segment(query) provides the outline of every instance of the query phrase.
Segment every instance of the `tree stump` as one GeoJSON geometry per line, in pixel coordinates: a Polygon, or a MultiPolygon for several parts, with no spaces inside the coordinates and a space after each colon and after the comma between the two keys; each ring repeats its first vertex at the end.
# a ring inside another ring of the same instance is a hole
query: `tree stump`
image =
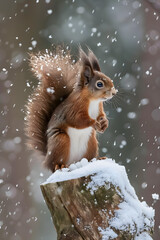
{"type": "Polygon", "coordinates": [[[137,197],[133,188],[130,184],[124,167],[120,166],[110,159],[93,161],[88,163],[84,158],[81,162],[71,165],[70,169],[57,170],[41,187],[42,192],[47,205],[51,213],[53,221],[57,231],[58,240],[85,240],[95,240],[124,239],[128,240],[132,239],[141,240],[145,239],[150,240],[153,231],[154,221],[154,210],[150,207],[147,206],[145,202],[140,202],[137,197]]]}

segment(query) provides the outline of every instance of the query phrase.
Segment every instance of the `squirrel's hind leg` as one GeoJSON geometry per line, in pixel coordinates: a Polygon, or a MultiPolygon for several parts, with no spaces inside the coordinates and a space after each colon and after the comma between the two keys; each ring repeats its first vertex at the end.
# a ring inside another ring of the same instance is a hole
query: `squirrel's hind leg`
{"type": "Polygon", "coordinates": [[[47,153],[44,164],[45,166],[45,167],[49,168],[52,172],[56,171],[58,169],[64,168],[67,164],[69,156],[70,142],[69,136],[64,132],[60,132],[60,133],[53,135],[48,139],[48,148],[47,153]]]}

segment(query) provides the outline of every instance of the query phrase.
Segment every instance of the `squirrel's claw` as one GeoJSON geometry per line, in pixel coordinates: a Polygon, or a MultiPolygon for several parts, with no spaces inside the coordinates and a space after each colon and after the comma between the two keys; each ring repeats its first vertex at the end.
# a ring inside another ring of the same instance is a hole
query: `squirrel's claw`
{"type": "Polygon", "coordinates": [[[108,157],[99,157],[98,160],[104,160],[108,157]]]}
{"type": "Polygon", "coordinates": [[[55,170],[55,171],[60,169],[60,166],[57,164],[56,163],[55,170]]]}
{"type": "Polygon", "coordinates": [[[97,131],[100,131],[101,130],[101,126],[99,122],[97,120],[94,125],[94,129],[97,131]]]}
{"type": "Polygon", "coordinates": [[[55,169],[55,171],[60,169],[67,168],[67,166],[63,164],[60,165],[56,164],[55,169]]]}

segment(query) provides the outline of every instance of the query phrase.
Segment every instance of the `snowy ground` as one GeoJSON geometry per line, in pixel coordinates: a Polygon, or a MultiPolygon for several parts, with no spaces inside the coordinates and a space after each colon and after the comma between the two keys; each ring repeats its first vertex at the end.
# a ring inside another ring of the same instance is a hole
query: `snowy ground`
{"type": "Polygon", "coordinates": [[[151,229],[154,225],[154,218],[155,212],[153,208],[148,206],[145,201],[140,202],[136,194],[134,189],[130,183],[124,166],[121,166],[115,163],[112,159],[98,160],[94,159],[90,162],[87,161],[87,159],[82,159],[81,161],[71,165],[69,168],[65,168],[61,170],[58,170],[50,176],[44,184],[51,183],[60,182],[83,177],[91,175],[91,180],[87,186],[88,190],[89,188],[92,195],[100,186],[106,186],[106,182],[108,183],[112,183],[117,189],[118,192],[124,201],[119,204],[119,209],[115,211],[115,217],[110,220],[110,226],[106,229],[99,229],[103,236],[102,240],[112,239],[116,238],[117,234],[112,230],[115,229],[124,231],[130,228],[130,233],[138,233],[134,240],[149,240],[153,239],[144,231],[151,229]]]}

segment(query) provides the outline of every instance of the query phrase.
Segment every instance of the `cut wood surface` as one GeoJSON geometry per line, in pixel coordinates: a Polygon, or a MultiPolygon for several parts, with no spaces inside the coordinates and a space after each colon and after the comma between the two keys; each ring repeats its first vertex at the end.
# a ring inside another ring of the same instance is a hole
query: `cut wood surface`
{"type": "Polygon", "coordinates": [[[70,170],[69,169],[59,170],[53,174],[47,182],[41,185],[42,192],[47,205],[51,213],[53,221],[57,231],[58,240],[66,239],[89,240],[97,240],[101,239],[105,240],[110,239],[131,239],[142,240],[145,236],[147,240],[153,239],[150,237],[153,231],[154,219],[154,210],[139,201],[133,189],[130,185],[129,181],[125,183],[127,175],[123,167],[110,160],[103,160],[99,161],[95,161],[78,167],[78,168],[70,170]],[[130,213],[126,211],[132,211],[130,213]],[[119,186],[117,181],[119,181],[119,186]]]}

